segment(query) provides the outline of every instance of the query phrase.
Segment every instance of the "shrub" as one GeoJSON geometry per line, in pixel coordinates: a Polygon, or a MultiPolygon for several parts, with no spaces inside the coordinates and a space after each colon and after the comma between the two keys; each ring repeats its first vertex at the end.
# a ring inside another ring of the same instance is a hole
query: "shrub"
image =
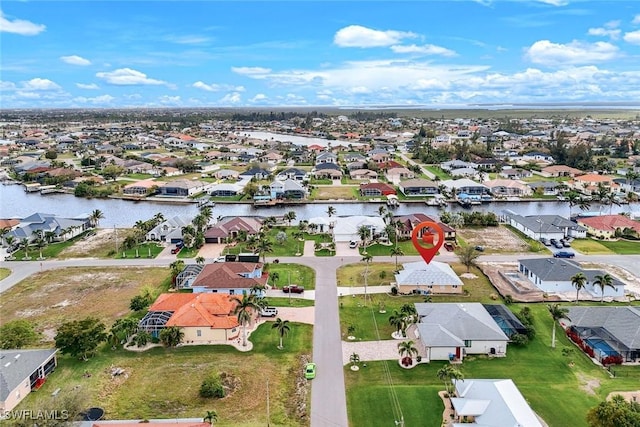
{"type": "Polygon", "coordinates": [[[225,396],[225,393],[221,379],[219,374],[211,374],[202,382],[199,393],[201,397],[208,398],[221,398],[225,396]]]}
{"type": "Polygon", "coordinates": [[[509,305],[513,303],[513,297],[510,295],[505,295],[504,300],[506,305],[509,305]]]}
{"type": "Polygon", "coordinates": [[[394,297],[395,296],[398,294],[398,288],[394,286],[394,287],[391,288],[391,293],[394,297]]]}
{"type": "Polygon", "coordinates": [[[515,333],[510,338],[512,344],[519,346],[523,346],[528,344],[529,342],[529,338],[527,335],[523,334],[515,333]]]}

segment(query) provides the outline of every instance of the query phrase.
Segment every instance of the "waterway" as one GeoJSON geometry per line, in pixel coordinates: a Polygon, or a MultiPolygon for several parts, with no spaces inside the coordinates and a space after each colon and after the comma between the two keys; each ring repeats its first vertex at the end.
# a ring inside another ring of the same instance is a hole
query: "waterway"
{"type": "MultiPolygon", "coordinates": [[[[198,213],[198,206],[194,203],[135,201],[116,199],[90,199],[78,198],[69,194],[55,194],[41,195],[37,193],[26,193],[21,185],[0,185],[0,218],[23,218],[36,212],[46,213],[68,218],[90,213],[98,208],[104,214],[104,218],[100,223],[101,227],[114,227],[122,228],[131,227],[137,220],[146,220],[161,212],[166,219],[177,215],[194,216],[198,213]]],[[[222,216],[280,216],[292,210],[296,213],[297,220],[326,216],[327,206],[334,206],[337,216],[362,215],[378,215],[378,209],[383,203],[346,203],[338,201],[323,203],[311,203],[293,206],[261,207],[257,208],[250,204],[227,204],[217,203],[213,208],[213,219],[222,216]]],[[[550,201],[535,202],[492,202],[473,207],[474,210],[499,214],[506,208],[523,215],[548,214],[570,215],[568,202],[550,201]]],[[[424,213],[431,216],[437,216],[442,210],[436,207],[431,207],[421,203],[403,203],[393,211],[399,215],[413,213],[424,213]]],[[[627,212],[631,209],[635,212],[640,211],[640,205],[611,206],[611,213],[627,212]]],[[[449,211],[471,211],[453,203],[445,209],[449,211]]],[[[594,204],[590,210],[597,211],[600,207],[594,204]]],[[[602,208],[603,213],[609,213],[609,206],[602,208]]],[[[573,207],[572,213],[577,213],[579,208],[573,207]]]]}
{"type": "Polygon", "coordinates": [[[302,146],[318,145],[326,148],[330,143],[334,147],[338,145],[358,147],[364,145],[363,143],[339,140],[329,140],[324,138],[314,137],[309,137],[296,135],[282,134],[270,132],[258,131],[247,131],[238,133],[239,136],[246,136],[262,140],[271,141],[269,140],[284,142],[289,142],[295,145],[302,146]]]}

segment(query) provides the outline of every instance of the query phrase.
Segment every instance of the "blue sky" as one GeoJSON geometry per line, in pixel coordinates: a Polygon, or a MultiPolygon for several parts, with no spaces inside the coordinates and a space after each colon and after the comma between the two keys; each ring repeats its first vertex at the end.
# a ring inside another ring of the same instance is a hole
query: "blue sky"
{"type": "Polygon", "coordinates": [[[511,0],[376,2],[338,1],[302,1],[160,1],[4,1],[0,6],[1,67],[0,72],[1,108],[15,108],[315,106],[357,106],[390,105],[449,107],[477,104],[640,102],[640,1],[511,0]]]}

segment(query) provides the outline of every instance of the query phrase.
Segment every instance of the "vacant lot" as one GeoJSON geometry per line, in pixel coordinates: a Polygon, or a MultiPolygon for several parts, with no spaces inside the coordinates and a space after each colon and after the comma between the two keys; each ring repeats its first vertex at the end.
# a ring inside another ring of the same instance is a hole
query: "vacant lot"
{"type": "Polygon", "coordinates": [[[505,227],[474,228],[462,228],[457,230],[457,236],[466,242],[468,245],[475,246],[479,245],[484,247],[486,252],[496,252],[500,253],[517,252],[529,252],[529,245],[505,227]]]}
{"type": "Polygon", "coordinates": [[[26,319],[34,323],[38,330],[45,332],[45,339],[52,339],[55,334],[55,328],[65,321],[81,319],[88,316],[99,317],[108,327],[118,318],[128,314],[130,299],[144,288],[150,288],[155,294],[168,287],[169,272],[168,268],[117,267],[119,268],[69,268],[47,271],[35,274],[3,293],[0,302],[0,324],[16,319],[26,319]]]}
{"type": "Polygon", "coordinates": [[[318,200],[344,199],[349,200],[356,200],[357,198],[354,192],[356,187],[342,186],[328,186],[326,187],[317,187],[313,192],[313,199],[318,200]]]}

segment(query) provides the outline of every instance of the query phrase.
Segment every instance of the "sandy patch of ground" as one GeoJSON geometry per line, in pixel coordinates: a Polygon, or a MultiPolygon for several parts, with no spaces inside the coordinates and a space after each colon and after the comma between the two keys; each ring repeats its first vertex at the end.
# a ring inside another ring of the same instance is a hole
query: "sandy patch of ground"
{"type": "Polygon", "coordinates": [[[457,230],[457,235],[464,240],[471,246],[483,246],[487,251],[500,252],[528,252],[529,248],[526,242],[525,242],[505,227],[501,226],[500,227],[478,228],[463,228],[457,230]]]}
{"type": "Polygon", "coordinates": [[[478,278],[478,276],[472,273],[464,273],[460,275],[461,278],[474,279],[478,278]]]}
{"type": "Polygon", "coordinates": [[[606,399],[607,400],[611,400],[611,398],[615,395],[620,395],[626,400],[630,402],[634,401],[635,402],[640,402],[640,390],[636,390],[638,391],[623,392],[619,391],[609,393],[609,394],[606,399]]]}
{"type": "MultiPolygon", "coordinates": [[[[69,253],[81,253],[96,249],[102,246],[106,243],[111,243],[115,248],[115,242],[116,234],[113,229],[97,229],[95,234],[83,239],[77,241],[70,247],[62,251],[60,255],[66,255],[69,253]]],[[[120,233],[122,237],[124,233],[120,233]]]]}
{"type": "Polygon", "coordinates": [[[640,298],[640,277],[636,276],[625,269],[617,266],[606,264],[586,263],[582,262],[581,264],[584,268],[593,269],[601,269],[606,271],[618,278],[624,282],[626,291],[630,293],[635,294],[637,298],[640,298]]]}
{"type": "Polygon", "coordinates": [[[596,395],[595,390],[600,387],[600,380],[591,378],[585,376],[581,374],[578,374],[578,378],[581,383],[581,389],[591,395],[596,395]]]}

